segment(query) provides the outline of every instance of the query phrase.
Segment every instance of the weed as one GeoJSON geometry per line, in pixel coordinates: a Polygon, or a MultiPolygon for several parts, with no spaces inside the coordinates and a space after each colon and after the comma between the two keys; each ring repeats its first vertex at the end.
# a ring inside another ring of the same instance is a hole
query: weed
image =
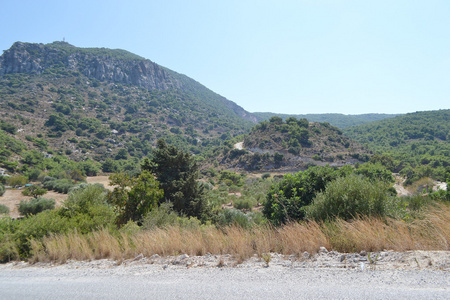
{"type": "Polygon", "coordinates": [[[271,260],[271,256],[270,253],[264,253],[263,252],[262,257],[266,264],[266,267],[269,267],[269,264],[271,260]]]}
{"type": "Polygon", "coordinates": [[[373,270],[374,268],[375,270],[376,266],[378,260],[379,254],[378,252],[375,258],[373,258],[372,259],[371,254],[369,251],[368,256],[368,260],[373,270]]]}

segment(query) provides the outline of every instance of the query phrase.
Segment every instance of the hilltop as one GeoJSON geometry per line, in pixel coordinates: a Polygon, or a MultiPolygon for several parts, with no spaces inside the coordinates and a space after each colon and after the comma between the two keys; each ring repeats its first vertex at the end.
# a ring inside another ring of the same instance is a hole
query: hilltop
{"type": "Polygon", "coordinates": [[[330,123],[332,125],[342,129],[347,127],[364,124],[384,119],[391,118],[399,115],[397,114],[380,114],[372,113],[368,114],[350,115],[335,113],[313,114],[283,114],[267,112],[254,112],[253,114],[259,122],[263,121],[268,120],[272,117],[279,117],[285,120],[292,117],[299,119],[305,118],[312,122],[330,123]]]}
{"type": "Polygon", "coordinates": [[[17,42],[0,57],[0,113],[2,121],[2,128],[20,143],[25,144],[27,148],[50,154],[64,154],[75,160],[93,159],[102,162],[108,159],[140,158],[148,154],[158,138],[163,137],[169,142],[193,153],[198,154],[229,137],[247,132],[256,123],[256,118],[235,103],[213,92],[194,80],[127,51],[101,48],[79,48],[64,42],[56,42],[49,44],[36,44],[17,42]]]}
{"type": "Polygon", "coordinates": [[[242,146],[231,150],[222,158],[222,163],[239,169],[254,170],[278,170],[291,171],[304,170],[311,166],[320,165],[340,166],[367,161],[371,155],[370,151],[343,135],[341,130],[327,123],[309,122],[305,119],[288,118],[285,123],[280,117],[273,117],[268,121],[263,121],[254,127],[249,134],[245,136],[242,146]]]}

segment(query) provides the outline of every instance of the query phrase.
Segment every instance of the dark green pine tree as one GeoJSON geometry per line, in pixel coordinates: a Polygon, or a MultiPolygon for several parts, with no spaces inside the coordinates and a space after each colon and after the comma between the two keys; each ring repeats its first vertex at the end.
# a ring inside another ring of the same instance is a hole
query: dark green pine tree
{"type": "Polygon", "coordinates": [[[164,190],[164,197],[163,201],[172,203],[174,210],[181,214],[196,217],[200,219],[205,219],[207,211],[207,202],[205,198],[205,192],[203,186],[198,183],[198,167],[194,159],[190,154],[183,151],[172,145],[167,145],[163,138],[157,141],[157,148],[153,152],[153,157],[150,161],[147,157],[142,164],[142,170],[147,170],[153,173],[157,178],[160,183],[160,187],[164,190]]]}

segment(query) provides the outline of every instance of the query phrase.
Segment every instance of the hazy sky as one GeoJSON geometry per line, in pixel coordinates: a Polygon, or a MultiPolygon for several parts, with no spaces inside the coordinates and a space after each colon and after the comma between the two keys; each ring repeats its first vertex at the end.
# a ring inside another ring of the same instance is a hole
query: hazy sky
{"type": "Polygon", "coordinates": [[[125,49],[192,78],[250,111],[302,114],[307,113],[399,113],[450,108],[450,1],[421,0],[355,1],[334,0],[250,1],[242,0],[210,1],[183,0],[139,1],[94,1],[43,1],[1,0],[0,50],[7,50],[15,41],[47,43],[64,39],[77,47],[100,47],[125,49]]]}

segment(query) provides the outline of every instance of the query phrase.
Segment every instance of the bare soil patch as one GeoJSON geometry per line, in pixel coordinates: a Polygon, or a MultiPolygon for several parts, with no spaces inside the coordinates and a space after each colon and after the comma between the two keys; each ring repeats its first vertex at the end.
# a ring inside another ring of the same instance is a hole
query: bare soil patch
{"type": "MultiPolygon", "coordinates": [[[[5,193],[0,199],[0,203],[8,207],[10,211],[9,216],[13,218],[19,218],[20,216],[18,209],[21,200],[28,200],[32,198],[32,197],[22,195],[22,189],[6,189],[5,193]]],[[[56,202],[56,207],[60,206],[67,197],[67,194],[63,194],[52,191],[48,191],[43,197],[45,198],[54,199],[56,202]]]]}
{"type": "Polygon", "coordinates": [[[100,176],[88,177],[86,178],[86,182],[90,184],[98,183],[103,184],[105,188],[109,190],[113,190],[115,186],[111,186],[110,183],[109,179],[109,175],[102,175],[104,176],[100,176]]]}
{"type": "MultiPolygon", "coordinates": [[[[22,195],[22,189],[6,189],[5,194],[0,197],[0,203],[8,207],[10,211],[9,216],[13,218],[17,218],[21,216],[20,215],[18,208],[21,200],[28,200],[32,198],[32,197],[22,195]]],[[[103,176],[87,177],[86,182],[91,184],[98,183],[103,184],[105,188],[112,191],[114,187],[109,184],[109,176],[103,176]]],[[[63,202],[67,199],[68,195],[59,193],[53,191],[49,191],[42,197],[52,199],[56,200],[56,207],[61,206],[63,202]]]]}

